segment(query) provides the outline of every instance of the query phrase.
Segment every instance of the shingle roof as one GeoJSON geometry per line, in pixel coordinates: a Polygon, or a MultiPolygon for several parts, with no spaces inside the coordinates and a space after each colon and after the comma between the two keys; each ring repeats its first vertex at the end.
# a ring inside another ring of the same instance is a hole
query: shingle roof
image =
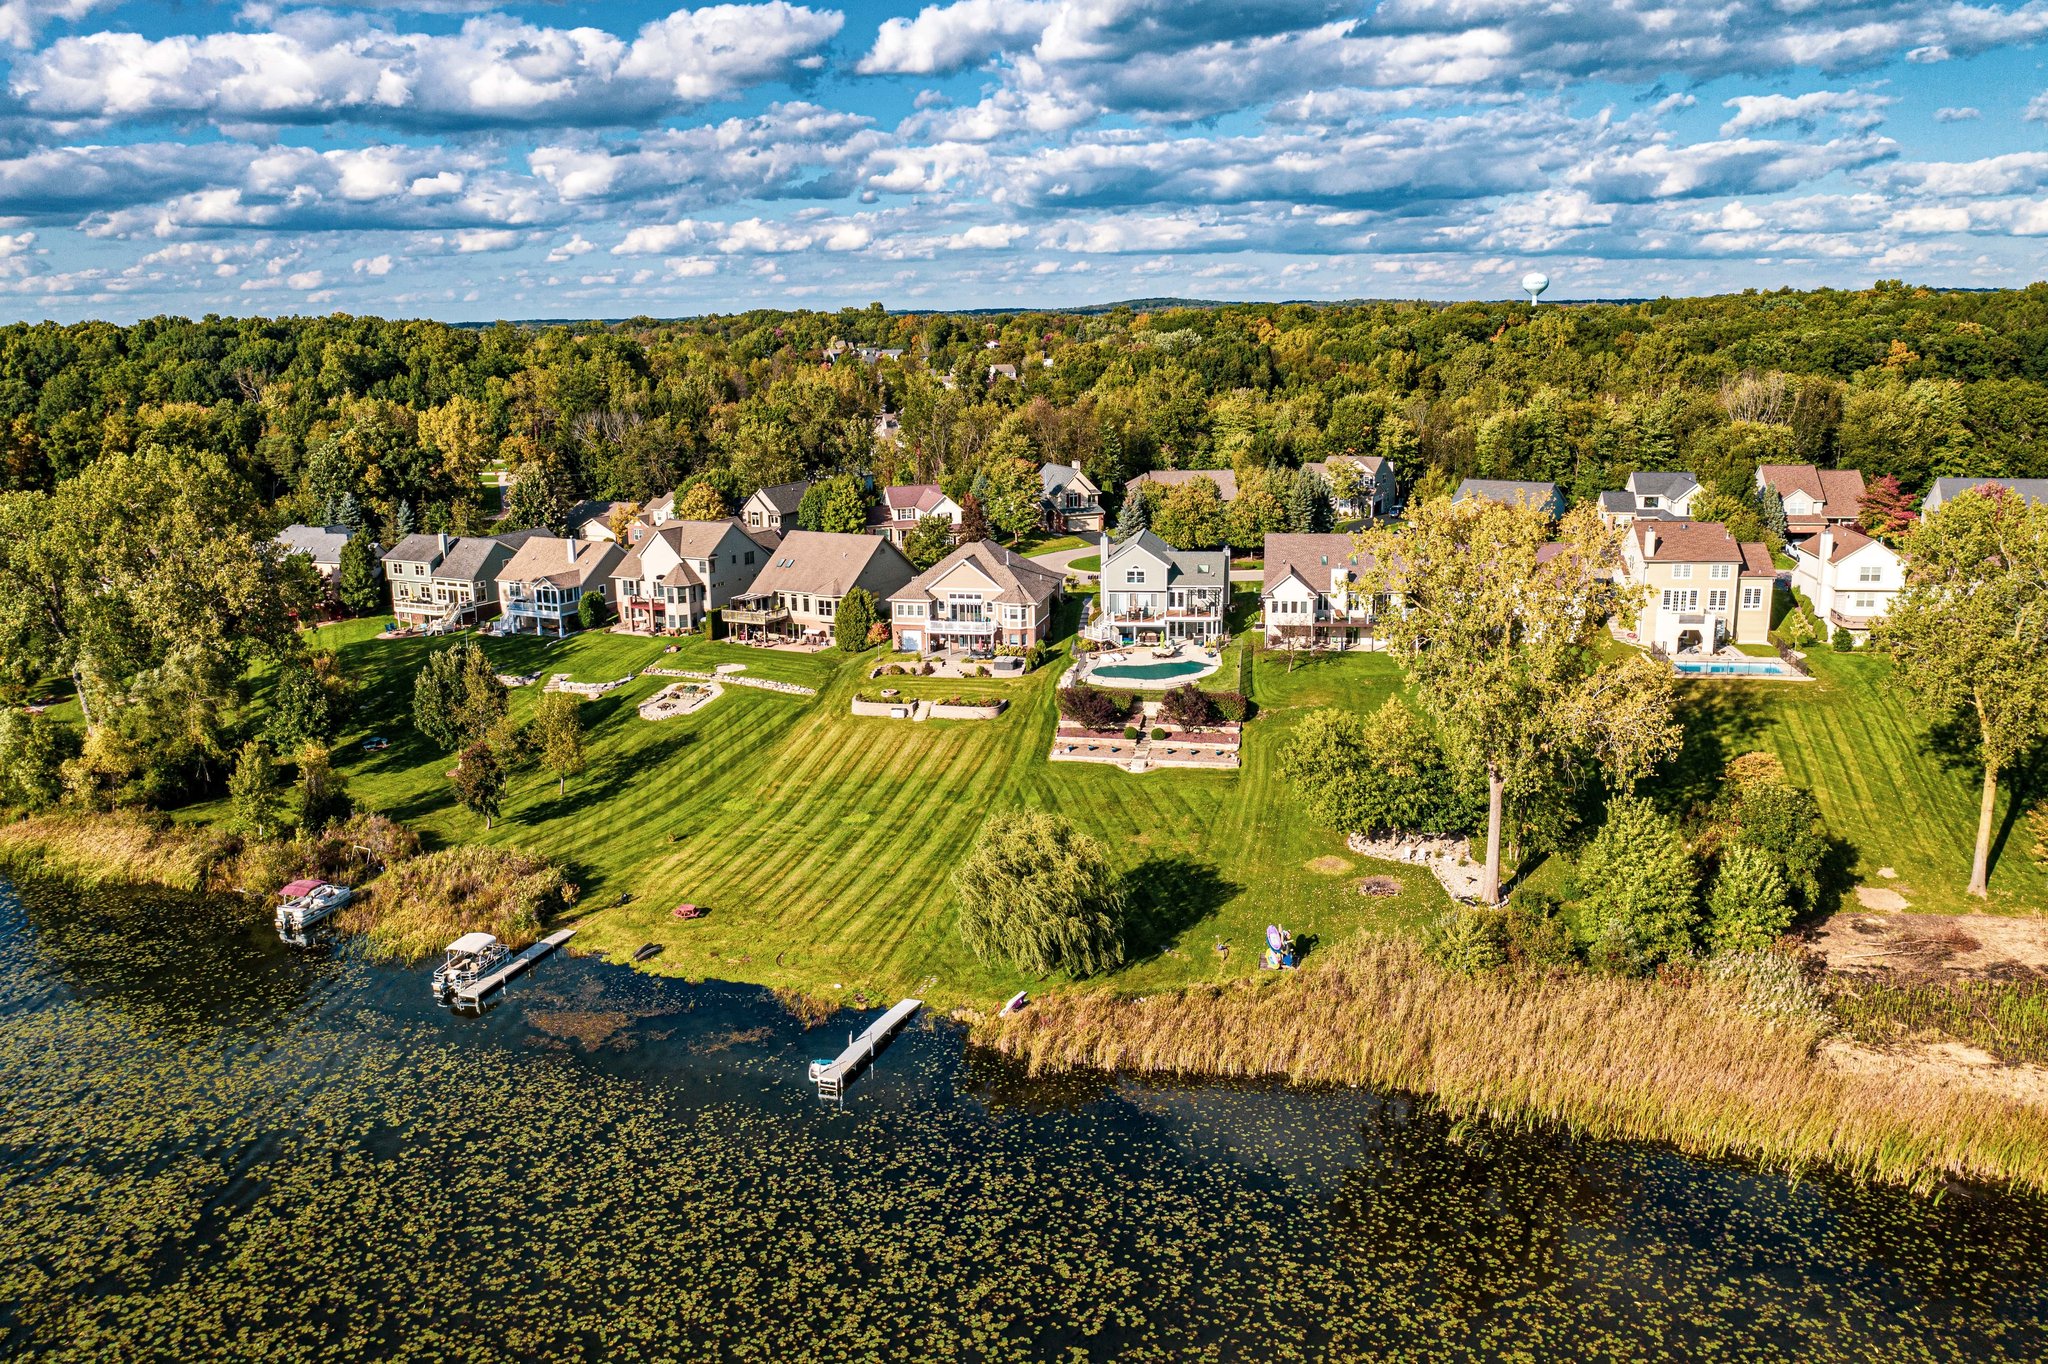
{"type": "Polygon", "coordinates": [[[1818,471],[1824,502],[1830,515],[1853,515],[1860,511],[1865,489],[1865,482],[1859,470],[1822,469],[1818,471]]]}
{"type": "Polygon", "coordinates": [[[1676,499],[1700,486],[1697,479],[1689,473],[1680,471],[1638,471],[1628,476],[1627,485],[1629,491],[1639,496],[1645,495],[1676,499]]]}
{"type": "Polygon", "coordinates": [[[1042,604],[1058,593],[1063,586],[1063,575],[988,541],[976,541],[961,545],[890,597],[890,601],[929,598],[934,585],[962,563],[971,563],[1003,589],[994,600],[1011,604],[1042,604]]]}
{"type": "Polygon", "coordinates": [[[315,526],[295,524],[286,527],[277,534],[275,541],[290,553],[306,554],[316,564],[336,564],[351,535],[347,526],[315,526]]]}
{"type": "Polygon", "coordinates": [[[429,534],[416,533],[405,537],[382,556],[382,562],[434,562],[441,556],[443,536],[429,534]]]}
{"type": "Polygon", "coordinates": [[[817,594],[831,597],[844,596],[878,555],[901,557],[900,552],[884,538],[867,535],[797,531],[787,533],[748,589],[747,596],[779,591],[817,594]]]}
{"type": "Polygon", "coordinates": [[[663,540],[679,555],[701,558],[709,557],[738,523],[730,518],[714,521],[672,521],[654,531],[651,537],[663,540]]]}
{"type": "Polygon", "coordinates": [[[1742,542],[1740,546],[1743,562],[1742,576],[1765,576],[1776,578],[1776,569],[1767,546],[1759,542],[1742,542]]]}
{"type": "Polygon", "coordinates": [[[1062,489],[1077,479],[1085,479],[1085,474],[1076,466],[1049,463],[1041,466],[1041,492],[1049,495],[1062,489]]]}
{"type": "Polygon", "coordinates": [[[625,558],[625,551],[614,542],[593,541],[537,535],[527,540],[498,572],[496,581],[529,582],[545,580],[561,586],[580,586],[612,576],[612,570],[625,558]]]}
{"type": "Polygon", "coordinates": [[[787,515],[794,514],[798,509],[803,496],[810,486],[808,480],[762,486],[756,493],[778,512],[787,515]]]}
{"type": "Polygon", "coordinates": [[[1636,522],[1629,530],[1647,561],[1663,563],[1743,562],[1743,550],[1723,524],[1691,521],[1636,522]],[[1653,533],[1655,537],[1654,549],[1649,548],[1649,538],[1653,533]]]}
{"type": "Polygon", "coordinates": [[[1479,498],[1511,506],[1518,505],[1540,510],[1555,510],[1562,500],[1557,484],[1548,482],[1466,478],[1453,494],[1453,503],[1479,498]]]}
{"type": "Polygon", "coordinates": [[[568,524],[572,530],[578,530],[590,520],[603,520],[608,522],[614,514],[630,505],[626,502],[614,501],[588,500],[573,506],[568,517],[568,524]]]}
{"type": "Polygon", "coordinates": [[[484,537],[464,537],[452,541],[447,555],[434,572],[436,577],[474,581],[495,577],[495,569],[509,558],[513,550],[496,540],[484,537]]]}
{"type": "Polygon", "coordinates": [[[1802,492],[1810,497],[1824,499],[1819,473],[1815,465],[1763,464],[1758,467],[1758,478],[1782,496],[1794,492],[1802,492]]]}
{"type": "Polygon", "coordinates": [[[1169,582],[1182,576],[1197,584],[1219,584],[1227,587],[1229,578],[1229,564],[1227,551],[1185,551],[1174,548],[1149,529],[1140,531],[1130,538],[1112,545],[1103,557],[1104,571],[1111,560],[1130,548],[1140,548],[1169,565],[1169,582]]]}
{"type": "Polygon", "coordinates": [[[1928,498],[1938,507],[1969,491],[1995,485],[2011,492],[2030,504],[2048,502],[2048,479],[2026,478],[2011,479],[2007,478],[1961,477],[1948,476],[1935,479],[1928,498]]]}
{"type": "Polygon", "coordinates": [[[1131,485],[1149,482],[1169,489],[1202,478],[1207,478],[1216,484],[1225,503],[1234,500],[1238,491],[1236,473],[1230,469],[1184,470],[1182,469],[1148,471],[1130,480],[1131,485]]]}
{"type": "MultiPolygon", "coordinates": [[[[1829,562],[1836,562],[1870,545],[1878,542],[1855,527],[1841,526],[1832,529],[1833,549],[1829,562]]],[[[1821,535],[1815,535],[1797,544],[1796,549],[1812,557],[1819,558],[1821,535]]]]}
{"type": "Polygon", "coordinates": [[[1360,552],[1350,536],[1339,534],[1270,534],[1265,538],[1263,591],[1270,593],[1291,574],[1297,575],[1310,587],[1320,592],[1330,586],[1330,568],[1334,565],[1345,565],[1351,578],[1373,566],[1371,555],[1360,552]]]}

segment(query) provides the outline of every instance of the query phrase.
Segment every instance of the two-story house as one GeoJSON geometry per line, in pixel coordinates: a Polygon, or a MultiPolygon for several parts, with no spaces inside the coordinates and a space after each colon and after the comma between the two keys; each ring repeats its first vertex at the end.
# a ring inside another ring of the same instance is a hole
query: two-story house
{"type": "Polygon", "coordinates": [[[939,653],[950,649],[984,654],[998,647],[1023,648],[1048,637],[1063,587],[1063,575],[987,540],[961,545],[889,598],[889,617],[894,645],[899,651],[939,653]]]}
{"type": "Polygon", "coordinates": [[[497,573],[511,558],[518,547],[538,532],[522,531],[498,537],[456,537],[422,534],[407,536],[382,557],[396,624],[408,626],[475,624],[497,613],[497,573]]]}
{"type": "Polygon", "coordinates": [[[528,631],[565,635],[577,627],[580,601],[587,594],[596,594],[609,604],[613,574],[628,552],[614,542],[536,535],[526,541],[498,571],[496,582],[503,629],[509,632],[528,631]]]}
{"type": "Polygon", "coordinates": [[[1756,490],[1760,496],[1767,487],[1776,492],[1783,505],[1789,539],[1817,533],[1824,525],[1855,525],[1861,513],[1865,483],[1860,471],[1820,469],[1815,466],[1764,464],[1757,468],[1756,490]]]}
{"type": "Polygon", "coordinates": [[[917,575],[896,545],[881,536],[794,531],[785,533],[745,591],[735,595],[723,616],[733,639],[745,643],[770,643],[801,639],[821,642],[831,638],[840,600],[857,585],[877,598],[879,619],[887,620],[887,601],[917,575]]]}
{"type": "Polygon", "coordinates": [[[1371,557],[1358,551],[1351,537],[1343,534],[1268,534],[1264,549],[1264,578],[1261,598],[1267,644],[1372,650],[1384,647],[1373,626],[1388,606],[1387,599],[1362,592],[1359,579],[1372,567],[1371,557]]]}
{"type": "Polygon", "coordinates": [[[1767,643],[1775,569],[1764,544],[1737,542],[1722,523],[1638,519],[1629,526],[1623,538],[1622,583],[1645,593],[1636,631],[1640,643],[1672,655],[1718,652],[1732,644],[1767,643]]]}
{"type": "Polygon", "coordinates": [[[748,531],[769,531],[785,534],[797,528],[796,516],[803,496],[810,486],[808,480],[764,486],[751,495],[741,507],[740,519],[748,531]]]}
{"type": "Polygon", "coordinates": [[[902,545],[923,517],[936,515],[946,517],[956,529],[963,519],[963,508],[934,484],[888,485],[870,512],[867,527],[868,533],[882,536],[898,546],[902,545]]]}
{"type": "Polygon", "coordinates": [[[1117,544],[1104,537],[1101,543],[1101,565],[1095,610],[1088,627],[1089,637],[1107,644],[1126,645],[1172,641],[1210,641],[1223,636],[1229,592],[1229,550],[1178,551],[1147,529],[1117,544]]]}
{"type": "Polygon", "coordinates": [[[1303,463],[1302,470],[1319,474],[1331,488],[1333,507],[1340,518],[1376,518],[1392,516],[1399,510],[1400,502],[1396,470],[1389,459],[1379,456],[1335,455],[1327,460],[1303,463]],[[1336,472],[1342,465],[1356,477],[1340,477],[1336,472]],[[1339,495],[1339,483],[1356,485],[1347,488],[1349,496],[1339,495]]]}
{"type": "Polygon", "coordinates": [[[1847,629],[1859,644],[1868,640],[1870,627],[1887,613],[1892,602],[1905,585],[1905,562],[1888,546],[1853,527],[1828,526],[1817,535],[1791,546],[1794,559],[1793,587],[1811,603],[1830,629],[1847,629]]]}
{"type": "Polygon", "coordinates": [[[1536,510],[1553,519],[1561,518],[1566,509],[1563,494],[1553,482],[1465,478],[1452,495],[1452,502],[1457,503],[1478,499],[1536,510]]]}
{"type": "Polygon", "coordinates": [[[618,608],[620,623],[628,630],[647,633],[689,631],[699,628],[707,611],[725,607],[736,594],[745,590],[758,572],[764,551],[732,519],[717,521],[672,521],[645,534],[612,572],[612,598],[618,608]]]}
{"type": "Polygon", "coordinates": [[[1041,502],[1044,526],[1047,530],[1062,534],[1098,534],[1105,528],[1101,489],[1079,467],[1060,464],[1046,464],[1041,467],[1041,502]]]}
{"type": "Polygon", "coordinates": [[[1629,525],[1637,519],[1691,520],[1694,503],[1703,491],[1696,478],[1685,472],[1657,471],[1639,471],[1629,475],[1623,490],[1602,492],[1599,498],[1599,513],[1603,522],[1611,528],[1629,525]]]}

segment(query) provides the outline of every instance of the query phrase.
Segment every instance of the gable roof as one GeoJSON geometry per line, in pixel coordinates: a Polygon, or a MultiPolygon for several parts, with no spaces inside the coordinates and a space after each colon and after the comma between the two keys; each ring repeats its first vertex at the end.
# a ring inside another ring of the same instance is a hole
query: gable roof
{"type": "MultiPolygon", "coordinates": [[[[942,503],[950,500],[936,484],[888,485],[882,489],[882,495],[874,511],[879,512],[907,509],[918,511],[921,515],[935,513],[942,503]]],[[[871,516],[871,520],[878,519],[886,521],[888,517],[884,515],[878,518],[871,516]]]]}
{"type": "Polygon", "coordinates": [[[382,555],[382,562],[416,562],[433,563],[442,556],[444,537],[434,534],[416,533],[405,537],[382,555]]]}
{"type": "Polygon", "coordinates": [[[614,542],[596,541],[536,535],[526,540],[498,572],[496,581],[521,582],[548,581],[564,587],[579,586],[609,577],[616,566],[625,556],[625,550],[614,542]]]}
{"type": "Polygon", "coordinates": [[[1173,469],[1148,471],[1130,480],[1131,485],[1149,482],[1170,489],[1193,481],[1199,478],[1207,478],[1217,485],[1223,501],[1228,502],[1236,499],[1238,488],[1235,471],[1231,469],[1173,469]]]}
{"type": "Polygon", "coordinates": [[[1383,456],[1371,455],[1333,455],[1324,460],[1304,462],[1300,467],[1305,471],[1315,471],[1327,479],[1332,466],[1342,463],[1354,465],[1375,478],[1386,462],[1383,456]]]}
{"type": "Polygon", "coordinates": [[[1721,523],[1669,520],[1634,523],[1629,529],[1639,551],[1647,561],[1658,563],[1739,563],[1743,561],[1743,553],[1740,545],[1721,523]],[[1649,544],[1652,534],[1655,538],[1654,548],[1649,544]]]}
{"type": "MultiPolygon", "coordinates": [[[[636,550],[626,554],[619,564],[611,570],[610,576],[616,580],[645,581],[646,567],[640,551],[636,550]]],[[[658,580],[664,586],[678,586],[701,585],[703,579],[691,569],[686,561],[680,560],[658,580]]]]}
{"type": "Polygon", "coordinates": [[[1766,464],[1758,466],[1758,480],[1776,491],[1781,498],[1796,491],[1821,502],[1829,515],[1853,515],[1860,509],[1865,489],[1864,478],[1858,470],[1822,469],[1814,465],[1766,464]]]}
{"type": "Polygon", "coordinates": [[[1466,478],[1461,482],[1451,498],[1454,503],[1479,498],[1509,506],[1522,506],[1539,510],[1556,511],[1561,506],[1562,498],[1557,484],[1550,482],[1466,478]]]}
{"type": "Polygon", "coordinates": [[[807,480],[785,483],[765,485],[757,490],[748,500],[758,497],[766,501],[771,508],[784,515],[793,515],[797,510],[804,494],[810,485],[807,480]]]}
{"type": "Polygon", "coordinates": [[[1767,546],[1759,542],[1742,542],[1740,546],[1743,560],[1742,576],[1761,576],[1776,579],[1776,569],[1767,546]]]}
{"type": "Polygon", "coordinates": [[[1078,466],[1048,463],[1041,466],[1041,490],[1043,494],[1050,495],[1078,482],[1084,484],[1092,491],[1100,491],[1078,466]]]}
{"type": "Polygon", "coordinates": [[[1818,471],[1815,465],[1761,464],[1757,470],[1758,480],[1782,496],[1794,492],[1801,492],[1812,498],[1825,500],[1818,471]]]}
{"type": "Polygon", "coordinates": [[[1168,544],[1153,531],[1146,529],[1110,546],[1103,555],[1100,582],[1109,584],[1108,568],[1116,559],[1133,550],[1141,550],[1167,565],[1169,584],[1184,577],[1197,585],[1229,585],[1229,555],[1225,550],[1178,550],[1168,544]]]}
{"type": "Polygon", "coordinates": [[[886,539],[870,535],[815,532],[797,530],[786,533],[748,589],[749,596],[778,591],[806,593],[831,597],[841,596],[854,585],[877,557],[903,559],[900,551],[886,539]]]}
{"type": "Polygon", "coordinates": [[[2017,495],[2029,504],[2048,502],[2048,479],[1944,476],[1935,479],[1926,500],[1937,507],[1967,492],[1991,486],[1996,486],[2017,495]]]}
{"type": "Polygon", "coordinates": [[[465,580],[473,582],[489,577],[494,579],[496,567],[511,556],[513,549],[496,540],[485,537],[462,537],[452,541],[447,555],[434,570],[434,577],[465,580]]]}
{"type": "Polygon", "coordinates": [[[988,541],[976,541],[961,545],[890,597],[890,601],[929,598],[934,586],[964,562],[983,572],[1001,590],[994,600],[1010,604],[1042,604],[1058,593],[1063,585],[1063,574],[1035,563],[1012,551],[988,541]]]}
{"type": "Polygon", "coordinates": [[[651,533],[646,540],[659,539],[664,541],[680,556],[703,558],[711,556],[732,531],[740,528],[736,520],[728,518],[712,521],[671,520],[651,533]]]}
{"type": "Polygon", "coordinates": [[[316,565],[338,563],[343,549],[352,535],[347,526],[315,526],[295,524],[284,527],[275,537],[276,542],[290,553],[303,554],[311,558],[316,565]]]}
{"type": "Polygon", "coordinates": [[[572,507],[567,518],[567,523],[572,530],[580,530],[582,526],[594,520],[601,520],[608,524],[613,514],[632,505],[622,501],[587,500],[572,507]]]}
{"type": "Polygon", "coordinates": [[[1859,470],[1820,469],[1818,473],[1824,500],[1831,514],[1853,514],[1860,510],[1865,490],[1865,482],[1859,470]]]}
{"type": "MultiPolygon", "coordinates": [[[[1890,547],[1851,526],[1832,527],[1833,547],[1828,562],[1833,563],[1838,562],[1871,545],[1878,545],[1890,552],[1890,547]]],[[[1794,545],[1795,551],[1814,558],[1820,558],[1822,534],[1816,534],[1794,545]]]]}
{"type": "Polygon", "coordinates": [[[1332,566],[1344,566],[1349,580],[1373,566],[1373,557],[1360,551],[1350,536],[1341,534],[1269,534],[1265,539],[1263,592],[1270,593],[1290,576],[1297,576],[1312,590],[1323,591],[1329,588],[1332,566]]]}
{"type": "Polygon", "coordinates": [[[1678,499],[1700,486],[1698,480],[1690,473],[1679,471],[1638,471],[1629,475],[1626,481],[1626,490],[1637,496],[1655,496],[1670,500],[1678,499]]]}

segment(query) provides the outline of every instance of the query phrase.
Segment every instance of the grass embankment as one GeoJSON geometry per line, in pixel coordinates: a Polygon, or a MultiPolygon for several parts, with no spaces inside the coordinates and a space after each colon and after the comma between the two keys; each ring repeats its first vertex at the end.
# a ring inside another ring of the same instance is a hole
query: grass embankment
{"type": "Polygon", "coordinates": [[[1094,992],[1048,996],[1012,1018],[977,1021],[974,1040],[1022,1059],[1035,1073],[1077,1067],[1376,1085],[1430,1095],[1452,1113],[1515,1123],[1554,1121],[1594,1138],[1661,1141],[1705,1157],[1736,1156],[1791,1170],[1822,1166],[1925,1189],[1947,1177],[2013,1183],[2048,1192],[2048,1147],[2040,1110],[1901,1073],[1844,1074],[1816,1056],[1817,1030],[1745,1017],[1733,992],[1718,986],[1634,982],[1579,973],[1463,978],[1430,967],[1411,943],[1382,938],[1348,943],[1314,968],[1277,979],[1135,999],[1094,992]]]}
{"type": "Polygon", "coordinates": [[[193,891],[212,888],[214,866],[206,841],[190,829],[132,814],[121,813],[84,817],[68,813],[37,816],[0,824],[0,865],[90,884],[111,881],[140,882],[193,891]]]}

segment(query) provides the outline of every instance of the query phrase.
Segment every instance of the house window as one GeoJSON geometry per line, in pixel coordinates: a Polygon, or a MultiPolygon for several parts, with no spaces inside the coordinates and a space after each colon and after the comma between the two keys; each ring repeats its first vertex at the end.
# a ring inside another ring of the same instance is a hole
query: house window
{"type": "Polygon", "coordinates": [[[1881,582],[1883,577],[1881,565],[1864,565],[1859,567],[1858,576],[1859,583],[1872,584],[1881,582]]]}
{"type": "Polygon", "coordinates": [[[1710,573],[1710,578],[1714,580],[1727,580],[1733,576],[1733,564],[1718,563],[1711,566],[1710,573]]]}
{"type": "Polygon", "coordinates": [[[817,600],[817,614],[824,619],[832,619],[836,608],[836,600],[822,597],[817,600]]]}
{"type": "Polygon", "coordinates": [[[1727,609],[1729,595],[1727,589],[1718,589],[1708,592],[1708,610],[1714,612],[1721,612],[1727,609]]]}
{"type": "Polygon", "coordinates": [[[1679,564],[1671,567],[1671,575],[1674,580],[1689,580],[1692,576],[1692,564],[1679,564]]]}
{"type": "Polygon", "coordinates": [[[1761,607],[1763,590],[1761,586],[1745,586],[1742,590],[1742,610],[1752,610],[1761,607]]]}
{"type": "Polygon", "coordinates": [[[1137,568],[1126,569],[1125,585],[1142,585],[1144,581],[1143,569],[1137,568]]]}
{"type": "Polygon", "coordinates": [[[1662,596],[1662,609],[1666,611],[1684,611],[1696,609],[1698,601],[1698,591],[1690,589],[1664,589],[1662,596]]]}
{"type": "Polygon", "coordinates": [[[749,550],[744,553],[744,563],[749,566],[753,565],[755,561],[755,556],[753,551],[749,550]]]}
{"type": "Polygon", "coordinates": [[[1877,598],[1873,595],[1859,595],[1854,598],[1854,609],[1860,614],[1867,614],[1873,612],[1877,609],[1877,598]]]}

